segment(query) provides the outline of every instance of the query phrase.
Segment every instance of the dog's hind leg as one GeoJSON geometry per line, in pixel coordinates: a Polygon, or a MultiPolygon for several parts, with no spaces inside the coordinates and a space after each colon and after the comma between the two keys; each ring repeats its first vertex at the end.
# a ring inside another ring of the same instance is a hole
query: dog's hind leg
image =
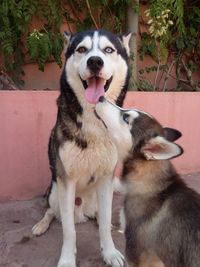
{"type": "Polygon", "coordinates": [[[59,214],[59,206],[58,199],[57,186],[56,182],[53,182],[50,194],[49,195],[48,201],[49,203],[49,207],[45,213],[44,217],[35,225],[33,226],[32,231],[33,234],[38,236],[44,233],[49,228],[50,224],[55,217],[59,219],[60,215],[59,214]]]}
{"type": "Polygon", "coordinates": [[[32,231],[33,234],[38,236],[44,233],[49,227],[51,222],[54,218],[55,216],[53,210],[50,208],[48,208],[44,216],[38,223],[33,226],[32,231]]]}

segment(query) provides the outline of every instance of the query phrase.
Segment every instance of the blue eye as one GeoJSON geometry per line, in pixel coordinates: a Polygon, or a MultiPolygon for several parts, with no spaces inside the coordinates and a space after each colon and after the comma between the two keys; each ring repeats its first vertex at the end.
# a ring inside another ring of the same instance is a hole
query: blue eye
{"type": "Polygon", "coordinates": [[[129,121],[130,115],[126,113],[125,112],[122,116],[123,120],[128,124],[129,124],[129,121]]]}
{"type": "Polygon", "coordinates": [[[79,47],[76,51],[80,53],[85,53],[87,50],[87,48],[83,46],[79,47]]]}
{"type": "Polygon", "coordinates": [[[110,54],[114,52],[114,49],[110,47],[107,47],[103,50],[107,53],[111,53],[110,54]]]}

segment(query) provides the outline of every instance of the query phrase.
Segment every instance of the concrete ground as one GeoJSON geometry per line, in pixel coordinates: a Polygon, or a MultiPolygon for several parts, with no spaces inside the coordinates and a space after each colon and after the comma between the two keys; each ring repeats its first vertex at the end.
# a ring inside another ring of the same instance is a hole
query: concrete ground
{"type": "MultiPolygon", "coordinates": [[[[62,244],[62,233],[61,224],[56,221],[53,222],[49,230],[43,235],[39,237],[34,237],[31,233],[32,226],[43,216],[45,209],[45,201],[41,198],[38,198],[28,201],[1,203],[0,206],[0,267],[55,267],[59,258],[62,244]]],[[[88,221],[87,223],[76,225],[77,235],[77,266],[84,267],[103,267],[107,266],[101,260],[99,245],[98,229],[95,221],[88,221]]],[[[124,197],[117,192],[114,197],[113,208],[113,224],[114,226],[112,232],[116,247],[124,254],[124,237],[118,230],[118,215],[121,204],[124,197]]],[[[184,178],[189,185],[200,192],[200,173],[198,174],[193,174],[185,175],[184,178]]]]}

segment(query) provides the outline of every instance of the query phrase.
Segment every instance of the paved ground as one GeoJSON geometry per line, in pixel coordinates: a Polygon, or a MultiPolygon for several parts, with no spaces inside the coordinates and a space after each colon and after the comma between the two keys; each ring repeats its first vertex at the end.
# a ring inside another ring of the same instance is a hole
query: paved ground
{"type": "MultiPolygon", "coordinates": [[[[3,203],[0,204],[0,267],[55,267],[59,257],[62,243],[62,232],[60,223],[56,221],[53,222],[49,230],[43,235],[39,237],[34,237],[31,233],[31,228],[43,215],[45,208],[45,204],[43,198],[37,198],[30,201],[26,201],[3,203]]],[[[105,264],[101,260],[99,246],[98,230],[95,221],[91,221],[76,226],[77,232],[77,246],[78,250],[77,259],[77,266],[84,267],[105,267],[105,264]]],[[[112,232],[116,246],[124,253],[124,239],[122,234],[118,232],[118,215],[123,197],[118,193],[114,196],[113,211],[113,220],[114,228],[112,232]]],[[[200,174],[192,174],[184,177],[190,186],[194,188],[200,192],[200,174]]]]}

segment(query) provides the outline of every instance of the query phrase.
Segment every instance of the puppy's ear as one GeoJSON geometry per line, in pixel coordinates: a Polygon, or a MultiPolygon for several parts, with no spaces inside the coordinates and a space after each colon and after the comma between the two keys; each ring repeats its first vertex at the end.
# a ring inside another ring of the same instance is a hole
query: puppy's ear
{"type": "Polygon", "coordinates": [[[163,130],[164,128],[164,133],[165,137],[167,140],[172,142],[177,140],[178,139],[182,136],[182,133],[181,132],[177,130],[172,128],[164,127],[163,130]]]}
{"type": "Polygon", "coordinates": [[[122,44],[123,43],[125,48],[128,55],[129,57],[130,53],[130,50],[129,43],[132,36],[132,33],[128,33],[130,34],[124,35],[121,36],[122,40],[122,44]]]}
{"type": "Polygon", "coordinates": [[[64,52],[66,52],[69,46],[70,42],[70,41],[72,38],[74,36],[69,33],[65,31],[64,30],[64,35],[63,33],[64,39],[64,52]]]}
{"type": "Polygon", "coordinates": [[[183,153],[183,149],[178,145],[174,143],[169,141],[163,137],[161,136],[157,136],[153,138],[152,138],[147,142],[149,143],[144,144],[141,150],[142,153],[147,160],[165,160],[174,158],[182,154],[183,153]]]}

